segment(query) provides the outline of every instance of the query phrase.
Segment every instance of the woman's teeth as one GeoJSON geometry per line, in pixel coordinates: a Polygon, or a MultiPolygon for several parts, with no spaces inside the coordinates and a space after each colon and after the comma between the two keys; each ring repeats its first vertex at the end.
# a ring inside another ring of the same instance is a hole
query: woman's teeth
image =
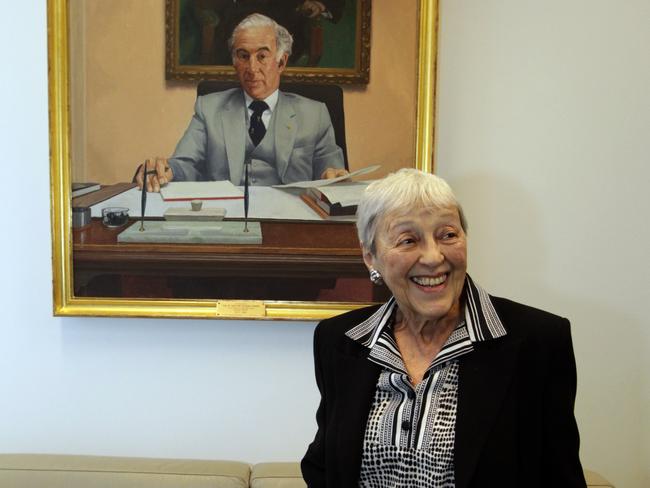
{"type": "Polygon", "coordinates": [[[446,279],[447,275],[445,274],[435,277],[412,277],[411,280],[417,284],[421,286],[433,287],[442,284],[446,279]]]}

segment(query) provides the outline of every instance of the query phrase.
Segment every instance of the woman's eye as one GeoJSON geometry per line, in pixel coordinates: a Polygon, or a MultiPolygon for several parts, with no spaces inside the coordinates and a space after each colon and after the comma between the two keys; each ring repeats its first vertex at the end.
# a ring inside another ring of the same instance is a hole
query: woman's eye
{"type": "Polygon", "coordinates": [[[398,244],[403,245],[407,245],[411,244],[415,242],[415,239],[411,238],[404,238],[400,240],[399,240],[398,244]]]}

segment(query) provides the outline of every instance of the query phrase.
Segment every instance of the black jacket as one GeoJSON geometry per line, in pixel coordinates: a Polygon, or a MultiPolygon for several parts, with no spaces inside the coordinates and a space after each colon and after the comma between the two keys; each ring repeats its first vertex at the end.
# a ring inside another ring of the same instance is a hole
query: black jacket
{"type": "MultiPolygon", "coordinates": [[[[474,344],[475,350],[459,359],[459,387],[454,458],[456,488],[477,487],[586,487],[578,454],[579,436],[573,411],[576,388],[576,370],[568,320],[503,298],[492,297],[495,308],[508,332],[506,336],[474,344]]],[[[369,317],[379,307],[373,306],[344,314],[321,322],[315,330],[314,347],[316,379],[321,395],[321,401],[316,415],[318,430],[301,463],[303,476],[309,487],[345,488],[358,486],[363,440],[367,419],[381,368],[367,359],[369,350],[346,336],[345,332],[369,317]]]]}

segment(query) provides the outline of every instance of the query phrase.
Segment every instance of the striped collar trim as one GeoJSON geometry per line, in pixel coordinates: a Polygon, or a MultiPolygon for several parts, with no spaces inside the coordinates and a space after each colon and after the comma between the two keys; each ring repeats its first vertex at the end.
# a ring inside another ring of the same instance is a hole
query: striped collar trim
{"type": "MultiPolygon", "coordinates": [[[[470,276],[466,274],[466,279],[462,294],[465,307],[465,321],[467,333],[472,343],[480,342],[505,336],[507,332],[493,305],[491,298],[487,292],[473,281],[470,276]]],[[[372,349],[382,335],[382,331],[389,325],[393,324],[395,311],[398,307],[394,297],[392,297],[373,314],[364,321],[351,329],[345,335],[366,347],[372,349]]]]}

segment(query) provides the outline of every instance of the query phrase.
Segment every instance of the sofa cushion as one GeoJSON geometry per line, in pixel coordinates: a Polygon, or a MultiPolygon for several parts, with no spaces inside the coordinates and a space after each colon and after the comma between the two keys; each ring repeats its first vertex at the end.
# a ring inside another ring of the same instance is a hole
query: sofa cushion
{"type": "Polygon", "coordinates": [[[299,463],[293,462],[288,462],[284,463],[278,462],[260,463],[253,466],[250,479],[250,484],[251,488],[307,488],[302,476],[299,463]]]}
{"type": "Polygon", "coordinates": [[[250,466],[245,463],[230,461],[211,461],[121,457],[64,455],[30,454],[0,454],[0,487],[41,488],[46,486],[50,488],[159,488],[245,488],[249,486],[250,466]]]}
{"type": "MultiPolygon", "coordinates": [[[[252,473],[249,465],[243,462],[95,456],[36,454],[0,454],[0,488],[133,488],[247,488],[250,484],[251,488],[306,488],[298,463],[261,463],[253,466],[252,473]]],[[[615,488],[606,479],[593,471],[585,470],[587,485],[591,488],[615,488]]]]}

